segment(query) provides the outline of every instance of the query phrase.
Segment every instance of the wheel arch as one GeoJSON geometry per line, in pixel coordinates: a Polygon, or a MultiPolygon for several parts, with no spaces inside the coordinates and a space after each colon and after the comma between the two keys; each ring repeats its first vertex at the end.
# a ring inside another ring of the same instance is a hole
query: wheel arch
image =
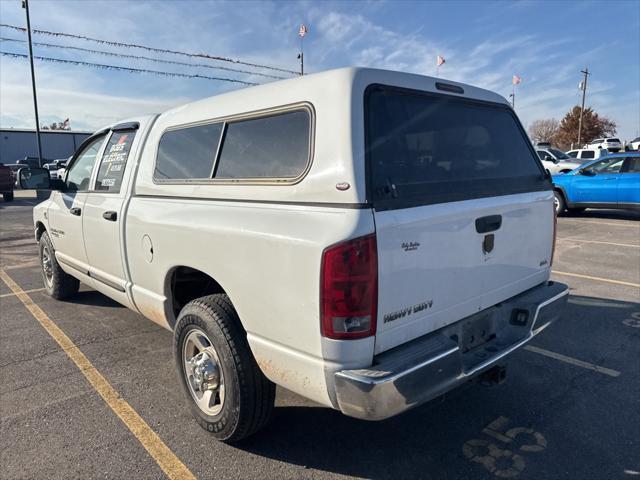
{"type": "Polygon", "coordinates": [[[562,186],[556,185],[554,184],[553,186],[554,192],[559,192],[562,197],[565,203],[565,206],[568,206],[569,204],[567,195],[565,190],[562,186]]]}
{"type": "Polygon", "coordinates": [[[193,300],[207,295],[218,294],[226,294],[233,305],[233,301],[228,293],[217,279],[213,275],[194,267],[186,265],[176,265],[167,272],[165,279],[165,293],[168,303],[169,324],[174,329],[176,321],[181,309],[188,303],[193,300]]]}
{"type": "Polygon", "coordinates": [[[43,233],[47,230],[43,222],[39,221],[37,221],[35,225],[35,238],[38,243],[43,233]]]}

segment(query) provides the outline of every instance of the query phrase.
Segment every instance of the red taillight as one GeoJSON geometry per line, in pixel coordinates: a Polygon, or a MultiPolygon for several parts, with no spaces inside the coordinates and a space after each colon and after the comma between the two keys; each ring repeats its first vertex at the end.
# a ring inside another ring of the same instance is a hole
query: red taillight
{"type": "Polygon", "coordinates": [[[329,247],[323,253],[322,261],[320,303],[321,307],[321,328],[323,336],[335,339],[351,339],[367,337],[375,334],[377,309],[377,251],[375,233],[329,247]]]}
{"type": "Polygon", "coordinates": [[[557,212],[554,204],[552,202],[553,214],[553,239],[551,255],[550,262],[550,267],[552,266],[554,257],[556,244],[557,228],[557,212]]]}

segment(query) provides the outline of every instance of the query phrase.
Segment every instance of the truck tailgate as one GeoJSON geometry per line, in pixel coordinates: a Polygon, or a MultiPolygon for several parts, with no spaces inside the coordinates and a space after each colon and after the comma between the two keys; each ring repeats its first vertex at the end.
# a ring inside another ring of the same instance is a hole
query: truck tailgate
{"type": "Polygon", "coordinates": [[[502,301],[545,281],[549,275],[553,231],[552,194],[544,191],[385,211],[375,213],[379,264],[378,324],[375,351],[379,353],[435,330],[502,301]]]}

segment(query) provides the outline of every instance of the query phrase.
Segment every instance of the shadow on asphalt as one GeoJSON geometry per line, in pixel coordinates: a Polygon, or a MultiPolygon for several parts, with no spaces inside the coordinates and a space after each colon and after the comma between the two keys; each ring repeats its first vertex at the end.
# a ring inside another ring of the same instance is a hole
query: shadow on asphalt
{"type": "MultiPolygon", "coordinates": [[[[590,415],[600,415],[612,422],[612,435],[601,441],[616,443],[621,446],[635,438],[634,427],[625,420],[626,415],[616,415],[606,403],[600,404],[587,385],[575,388],[576,378],[591,378],[595,381],[608,381],[597,376],[591,377],[581,369],[557,370],[557,361],[531,357],[534,362],[551,362],[535,369],[521,355],[517,364],[509,366],[506,384],[485,386],[473,381],[442,397],[394,418],[379,422],[370,422],[353,419],[329,408],[289,406],[277,407],[271,422],[263,431],[235,446],[245,451],[280,461],[333,473],[376,479],[423,478],[484,478],[487,472],[464,457],[461,447],[470,439],[483,438],[482,429],[496,417],[506,415],[519,425],[540,427],[554,444],[571,445],[580,444],[603,433],[588,427],[576,431],[571,425],[589,423],[580,415],[581,407],[590,415]]],[[[640,303],[572,295],[565,314],[566,321],[553,324],[541,337],[544,345],[550,343],[555,351],[560,352],[570,336],[572,345],[585,345],[582,356],[595,359],[604,354],[614,355],[621,342],[629,342],[629,335],[640,339],[640,328],[621,327],[619,322],[640,310],[640,303]]],[[[587,473],[592,468],[599,469],[595,450],[587,448],[577,457],[587,473]]],[[[539,471],[530,473],[545,478],[547,466],[561,461],[547,456],[539,471]]],[[[633,416],[634,394],[629,390],[629,398],[616,408],[629,409],[627,414],[633,416]]],[[[560,449],[555,454],[563,456],[570,453],[560,449]]],[[[619,461],[626,460],[621,452],[619,461]]]]}
{"type": "Polygon", "coordinates": [[[65,300],[65,303],[77,304],[90,306],[109,307],[126,308],[126,307],[97,291],[93,290],[81,291],[72,297],[65,300]]]}
{"type": "Polygon", "coordinates": [[[640,211],[626,210],[610,210],[588,209],[582,212],[564,212],[561,217],[578,218],[610,219],[629,220],[640,220],[640,211]]]}
{"type": "Polygon", "coordinates": [[[22,198],[14,197],[14,200],[9,202],[4,201],[0,201],[0,210],[10,206],[25,206],[32,207],[40,202],[35,198],[22,198]]]}

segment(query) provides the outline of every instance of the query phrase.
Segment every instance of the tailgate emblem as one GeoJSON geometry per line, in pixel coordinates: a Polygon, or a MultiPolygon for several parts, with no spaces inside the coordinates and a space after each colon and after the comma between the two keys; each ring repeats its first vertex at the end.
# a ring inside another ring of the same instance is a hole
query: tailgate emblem
{"type": "Polygon", "coordinates": [[[421,243],[417,242],[403,242],[401,246],[402,248],[405,252],[417,250],[421,243]]]}
{"type": "Polygon", "coordinates": [[[494,234],[487,234],[489,235],[485,235],[484,240],[482,245],[483,253],[486,254],[490,253],[493,250],[494,246],[494,234]]]}

